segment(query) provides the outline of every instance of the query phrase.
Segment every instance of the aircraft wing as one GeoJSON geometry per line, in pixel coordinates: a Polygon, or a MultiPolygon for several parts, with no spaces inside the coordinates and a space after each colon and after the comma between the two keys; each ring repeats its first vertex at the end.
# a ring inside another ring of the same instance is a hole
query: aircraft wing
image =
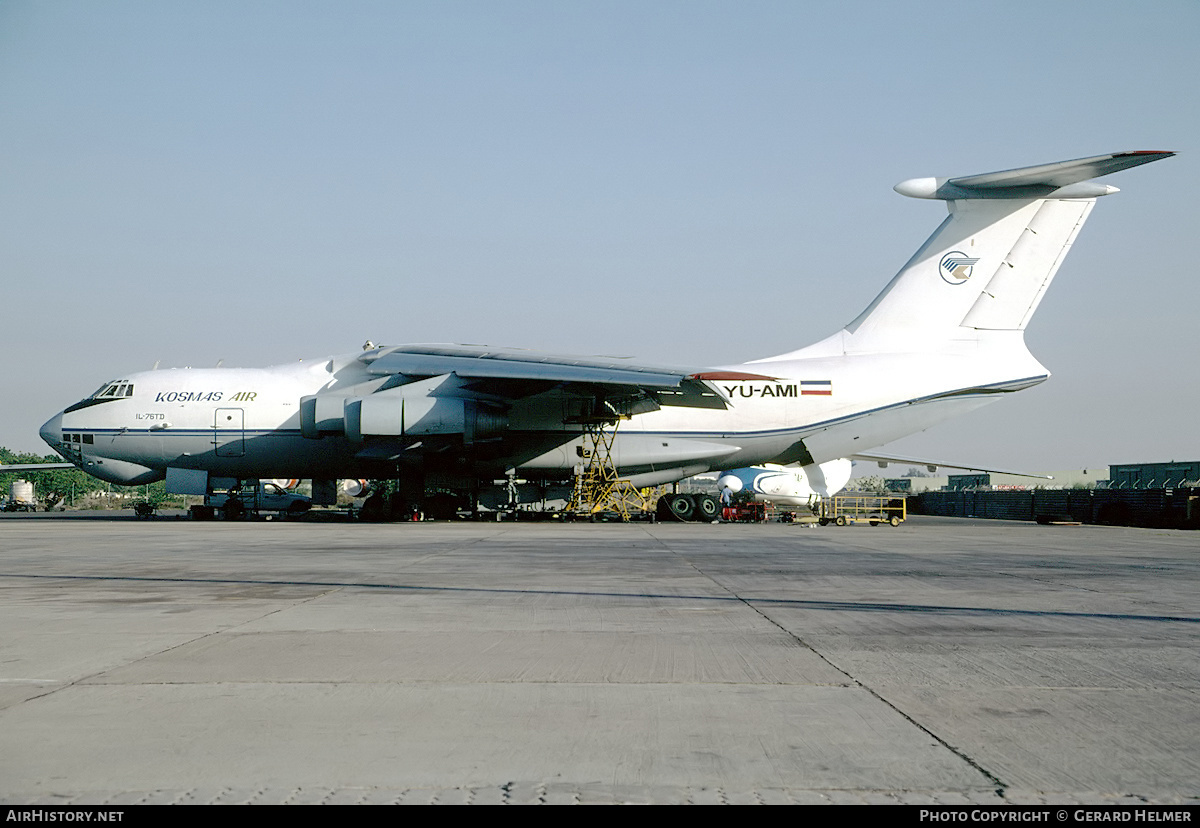
{"type": "Polygon", "coordinates": [[[74,469],[79,468],[75,465],[70,463],[42,463],[40,464],[16,464],[0,465],[0,473],[31,471],[43,471],[61,469],[74,469]]]}
{"type": "Polygon", "coordinates": [[[928,471],[932,472],[941,467],[955,468],[971,471],[1006,474],[1041,479],[1053,479],[1052,476],[1005,469],[990,468],[960,463],[948,463],[924,459],[891,455],[871,454],[853,454],[850,459],[877,462],[882,469],[891,463],[925,466],[928,471]]]}
{"type": "Polygon", "coordinates": [[[660,405],[716,409],[727,408],[727,400],[702,376],[694,370],[643,365],[618,357],[574,356],[466,345],[408,345],[375,349],[358,358],[368,365],[369,373],[379,376],[394,376],[403,384],[442,375],[452,374],[483,395],[494,398],[517,398],[554,387],[560,387],[603,399],[642,397],[660,405]]]}

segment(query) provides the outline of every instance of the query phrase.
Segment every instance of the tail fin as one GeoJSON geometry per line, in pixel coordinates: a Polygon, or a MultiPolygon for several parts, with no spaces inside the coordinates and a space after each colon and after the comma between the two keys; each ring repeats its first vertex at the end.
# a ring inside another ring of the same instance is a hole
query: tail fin
{"type": "Polygon", "coordinates": [[[923,350],[957,340],[979,340],[981,331],[1023,331],[1099,196],[1117,192],[1117,188],[1089,182],[1089,179],[1171,156],[1173,152],[1145,151],[1113,154],[980,175],[946,179],[912,179],[896,185],[897,192],[911,197],[947,200],[950,215],[860,316],[840,333],[805,351],[852,353],[923,350]]]}

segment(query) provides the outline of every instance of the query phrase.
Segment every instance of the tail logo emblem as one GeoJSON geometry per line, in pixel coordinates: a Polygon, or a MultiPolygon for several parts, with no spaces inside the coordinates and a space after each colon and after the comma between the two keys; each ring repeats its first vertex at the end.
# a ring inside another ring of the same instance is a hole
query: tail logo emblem
{"type": "Polygon", "coordinates": [[[943,279],[950,284],[957,285],[963,284],[971,277],[974,265],[979,262],[979,258],[972,258],[959,251],[953,251],[944,255],[940,262],[939,270],[943,279]]]}

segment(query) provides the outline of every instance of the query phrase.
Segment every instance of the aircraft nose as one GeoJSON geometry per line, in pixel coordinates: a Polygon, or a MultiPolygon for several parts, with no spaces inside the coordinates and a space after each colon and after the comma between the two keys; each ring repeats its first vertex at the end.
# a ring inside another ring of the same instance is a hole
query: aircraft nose
{"type": "Polygon", "coordinates": [[[718,489],[722,490],[727,489],[734,493],[740,492],[743,487],[742,481],[735,475],[731,474],[727,474],[720,477],[717,482],[718,489]]]}
{"type": "Polygon", "coordinates": [[[39,434],[44,441],[52,447],[54,447],[62,441],[62,422],[63,416],[61,411],[45,423],[39,430],[39,434]]]}

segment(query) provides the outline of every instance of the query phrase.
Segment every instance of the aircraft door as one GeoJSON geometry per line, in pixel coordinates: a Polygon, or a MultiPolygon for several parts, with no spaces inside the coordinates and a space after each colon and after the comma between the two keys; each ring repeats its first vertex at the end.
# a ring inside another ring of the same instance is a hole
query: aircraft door
{"type": "Polygon", "coordinates": [[[215,454],[220,457],[241,457],[245,455],[244,438],[244,410],[239,408],[217,408],[214,415],[214,434],[215,454]]]}

